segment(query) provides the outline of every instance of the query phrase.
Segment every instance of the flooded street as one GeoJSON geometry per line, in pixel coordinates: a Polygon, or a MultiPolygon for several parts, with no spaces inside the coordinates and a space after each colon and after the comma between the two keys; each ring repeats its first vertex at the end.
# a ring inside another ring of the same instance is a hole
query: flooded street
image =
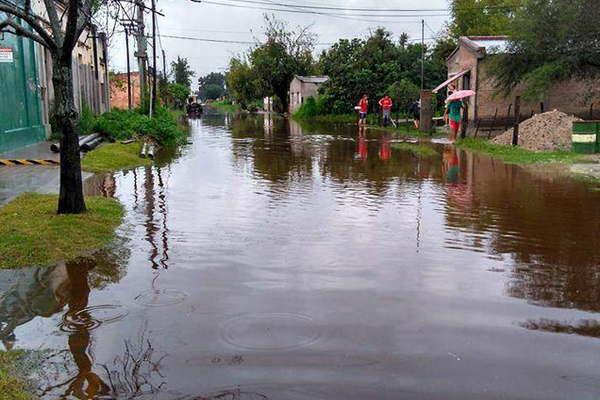
{"type": "Polygon", "coordinates": [[[538,173],[443,145],[407,146],[399,136],[372,130],[360,136],[353,127],[303,127],[282,119],[212,115],[192,122],[190,145],[156,165],[110,176],[98,176],[86,183],[88,193],[117,197],[128,211],[114,246],[88,257],[53,267],[0,272],[0,333],[4,346],[40,352],[39,393],[43,399],[144,399],[187,400],[214,399],[600,399],[600,190],[574,180],[538,173]]]}

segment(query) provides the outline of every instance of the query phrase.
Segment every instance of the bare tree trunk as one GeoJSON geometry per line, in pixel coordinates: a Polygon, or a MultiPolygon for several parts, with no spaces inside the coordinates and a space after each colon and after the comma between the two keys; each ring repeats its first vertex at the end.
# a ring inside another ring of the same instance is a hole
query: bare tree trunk
{"type": "Polygon", "coordinates": [[[60,190],[58,208],[58,214],[77,214],[85,212],[86,208],[83,194],[80,153],[76,124],[77,114],[74,103],[73,90],[72,57],[70,51],[69,54],[53,54],[53,81],[55,100],[54,116],[57,128],[61,130],[60,135],[60,190]]]}

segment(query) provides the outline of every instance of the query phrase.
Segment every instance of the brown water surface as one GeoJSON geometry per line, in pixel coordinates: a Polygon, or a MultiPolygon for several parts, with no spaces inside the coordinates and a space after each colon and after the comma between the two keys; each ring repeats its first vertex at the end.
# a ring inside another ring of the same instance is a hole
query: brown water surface
{"type": "Polygon", "coordinates": [[[165,156],[157,165],[108,176],[98,176],[86,183],[87,192],[117,197],[128,211],[116,243],[93,256],[51,267],[0,272],[0,336],[5,347],[44,351],[37,374],[40,395],[45,399],[484,399],[600,399],[600,193],[596,188],[562,177],[537,176],[524,169],[437,143],[423,144],[437,151],[431,156],[402,145],[403,137],[375,131],[359,133],[349,126],[320,126],[305,128],[282,119],[207,115],[192,124],[191,144],[176,155],[165,156]]]}

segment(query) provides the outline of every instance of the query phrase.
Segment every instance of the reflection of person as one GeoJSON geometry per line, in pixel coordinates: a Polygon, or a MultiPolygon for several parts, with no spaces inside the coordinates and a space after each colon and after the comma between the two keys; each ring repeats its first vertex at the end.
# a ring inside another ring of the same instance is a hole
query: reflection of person
{"type": "Polygon", "coordinates": [[[359,125],[364,125],[366,124],[368,108],[368,98],[367,94],[364,94],[360,101],[358,105],[359,109],[359,125]]]}
{"type": "Polygon", "coordinates": [[[357,154],[362,161],[366,161],[368,154],[368,145],[365,132],[364,129],[360,129],[359,132],[358,139],[358,143],[357,154]]]}
{"type": "Polygon", "coordinates": [[[450,184],[455,184],[459,182],[460,169],[458,152],[454,146],[448,146],[444,148],[443,159],[444,165],[443,163],[444,174],[446,178],[446,182],[450,184]]]}
{"type": "Polygon", "coordinates": [[[446,123],[449,123],[451,132],[450,140],[453,142],[457,139],[458,132],[460,128],[461,124],[462,114],[461,112],[464,108],[463,102],[460,100],[454,100],[447,103],[444,115],[444,119],[446,123]]]}
{"type": "Polygon", "coordinates": [[[389,95],[386,94],[379,102],[379,106],[382,108],[383,118],[383,125],[386,127],[391,120],[391,111],[393,104],[393,102],[389,95]]]}
{"type": "Polygon", "coordinates": [[[380,159],[384,161],[389,160],[389,159],[391,155],[391,144],[389,136],[384,134],[380,139],[380,144],[379,155],[380,159]]]}
{"type": "Polygon", "coordinates": [[[411,113],[413,117],[414,125],[416,129],[419,129],[420,117],[421,105],[421,101],[419,100],[421,99],[417,100],[412,103],[411,104],[409,108],[409,113],[411,113]]]}

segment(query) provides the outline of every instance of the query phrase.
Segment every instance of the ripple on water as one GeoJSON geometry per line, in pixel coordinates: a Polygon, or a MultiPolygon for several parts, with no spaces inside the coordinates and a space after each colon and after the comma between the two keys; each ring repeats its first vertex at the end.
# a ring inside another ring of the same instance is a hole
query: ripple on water
{"type": "Polygon", "coordinates": [[[74,313],[64,313],[60,326],[60,330],[64,332],[78,332],[84,330],[92,330],[97,328],[102,325],[113,323],[121,320],[127,316],[128,312],[120,305],[99,305],[87,307],[74,313]]]}
{"type": "Polygon", "coordinates": [[[161,307],[170,306],[182,303],[187,298],[187,294],[182,291],[175,289],[152,289],[139,294],[133,299],[139,304],[150,307],[161,307]]]}
{"type": "Polygon", "coordinates": [[[299,314],[275,313],[266,313],[264,314],[252,314],[239,316],[225,321],[221,329],[221,336],[224,341],[233,346],[247,350],[264,351],[284,351],[308,346],[319,340],[320,332],[311,317],[299,314]]]}

